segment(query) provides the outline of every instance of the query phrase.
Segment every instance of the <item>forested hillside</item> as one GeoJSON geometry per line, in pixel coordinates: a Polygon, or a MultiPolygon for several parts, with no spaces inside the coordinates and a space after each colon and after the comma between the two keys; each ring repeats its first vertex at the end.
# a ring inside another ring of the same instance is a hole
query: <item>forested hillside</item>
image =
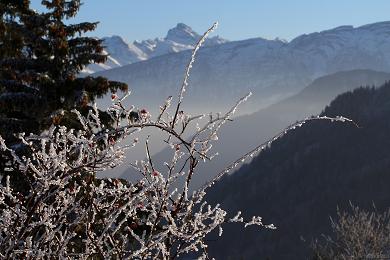
{"type": "Polygon", "coordinates": [[[335,216],[337,207],[346,208],[349,202],[367,209],[374,203],[379,211],[386,209],[390,202],[390,193],[388,187],[390,180],[390,84],[388,83],[378,89],[370,88],[362,88],[340,95],[323,111],[322,115],[333,116],[341,115],[353,119],[360,127],[347,123],[318,121],[309,123],[282,138],[254,159],[252,163],[241,168],[238,172],[226,177],[211,191],[210,201],[223,201],[222,205],[231,211],[244,210],[248,216],[255,214],[263,216],[265,223],[274,223],[278,229],[274,231],[266,230],[261,231],[249,228],[243,232],[235,227],[226,228],[221,240],[213,241],[210,245],[211,255],[220,259],[263,259],[267,257],[271,259],[305,259],[310,257],[309,244],[313,238],[330,231],[329,216],[335,216]]]}

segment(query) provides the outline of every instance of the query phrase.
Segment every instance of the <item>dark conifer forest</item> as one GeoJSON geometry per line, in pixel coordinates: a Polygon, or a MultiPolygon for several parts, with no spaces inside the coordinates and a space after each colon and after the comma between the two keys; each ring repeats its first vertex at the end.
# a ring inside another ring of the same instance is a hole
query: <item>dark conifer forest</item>
{"type": "Polygon", "coordinates": [[[390,202],[389,184],[390,180],[390,156],[389,152],[390,142],[390,82],[378,89],[370,88],[361,88],[340,95],[325,108],[321,115],[333,116],[340,115],[353,119],[358,126],[348,123],[318,121],[308,123],[295,131],[289,133],[238,171],[226,177],[214,187],[208,198],[213,201],[222,201],[222,205],[233,212],[244,209],[248,215],[262,215],[264,223],[273,223],[278,229],[273,231],[264,230],[259,232],[251,227],[243,231],[233,226],[225,228],[224,235],[219,239],[210,243],[211,254],[221,259],[304,259],[309,258],[311,253],[310,244],[316,238],[330,234],[330,217],[335,218],[337,209],[348,210],[350,203],[371,211],[374,204],[378,212],[386,211],[390,202]]]}

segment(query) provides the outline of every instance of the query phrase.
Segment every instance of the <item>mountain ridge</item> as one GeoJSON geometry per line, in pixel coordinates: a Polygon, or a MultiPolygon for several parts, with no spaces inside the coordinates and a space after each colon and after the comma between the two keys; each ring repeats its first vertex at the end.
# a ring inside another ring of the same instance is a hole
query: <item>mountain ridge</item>
{"type": "MultiPolygon", "coordinates": [[[[193,189],[202,184],[213,177],[212,173],[216,173],[223,169],[224,166],[240,157],[241,155],[254,148],[259,144],[266,141],[289,125],[304,118],[321,113],[322,109],[334,99],[338,95],[346,91],[352,90],[361,86],[380,86],[390,79],[390,73],[380,72],[369,70],[356,70],[350,71],[339,72],[319,78],[307,86],[297,94],[271,105],[252,114],[236,117],[232,123],[227,124],[220,130],[218,142],[213,144],[213,151],[220,154],[212,160],[204,164],[199,164],[196,175],[193,176],[193,189]]],[[[157,163],[161,163],[169,159],[164,157],[168,153],[168,149],[155,153],[152,157],[157,163]]],[[[121,177],[133,176],[126,170],[121,177]]]]}
{"type": "MultiPolygon", "coordinates": [[[[379,71],[390,71],[390,45],[385,43],[390,41],[390,22],[384,22],[358,27],[345,27],[344,29],[328,30],[307,35],[302,35],[287,43],[280,40],[269,40],[258,38],[239,41],[233,41],[200,49],[191,73],[190,84],[188,91],[192,103],[201,105],[212,104],[219,111],[227,100],[235,100],[251,91],[254,95],[249,101],[245,112],[258,110],[294,94],[319,77],[341,71],[361,69],[367,69],[379,71]]],[[[163,98],[176,93],[190,55],[190,50],[153,58],[121,67],[116,69],[98,72],[94,75],[107,77],[113,80],[123,81],[132,86],[134,95],[138,92],[142,94],[138,99],[155,101],[155,98],[163,98]]]]}

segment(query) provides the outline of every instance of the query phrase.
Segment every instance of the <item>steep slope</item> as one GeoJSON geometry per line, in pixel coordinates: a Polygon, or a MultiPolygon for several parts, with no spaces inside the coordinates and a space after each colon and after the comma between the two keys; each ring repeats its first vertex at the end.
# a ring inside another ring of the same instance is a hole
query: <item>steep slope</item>
{"type": "MultiPolygon", "coordinates": [[[[316,80],[297,94],[293,96],[252,114],[235,118],[233,122],[223,127],[220,133],[218,142],[214,144],[213,150],[218,151],[220,155],[212,161],[205,164],[200,164],[198,170],[198,174],[192,178],[194,186],[199,186],[218,172],[226,165],[257,145],[264,142],[283,129],[290,124],[303,119],[309,116],[319,114],[324,107],[339,94],[362,86],[380,86],[390,79],[390,73],[379,72],[367,70],[355,70],[351,71],[340,72],[322,77],[316,80]]],[[[163,162],[167,160],[166,155],[168,151],[164,150],[153,157],[158,162],[163,162]]],[[[127,170],[122,176],[131,176],[127,170]]]]}
{"type": "MultiPolygon", "coordinates": [[[[158,56],[182,51],[192,49],[200,38],[201,36],[190,27],[182,23],[178,23],[175,27],[169,30],[165,38],[158,38],[139,41],[134,41],[133,43],[129,43],[119,36],[115,35],[110,37],[106,37],[102,38],[106,54],[108,54],[108,59],[106,63],[102,64],[92,64],[83,70],[84,74],[89,74],[122,66],[145,60],[158,56]]],[[[211,46],[221,44],[228,41],[218,36],[214,36],[206,40],[205,46],[211,46]]]]}
{"type": "Polygon", "coordinates": [[[305,117],[317,114],[339,94],[352,90],[361,86],[380,86],[390,79],[390,73],[370,70],[353,70],[349,71],[341,71],[315,79],[314,81],[297,94],[280,102],[272,105],[260,112],[254,114],[258,116],[256,121],[262,121],[260,114],[272,114],[274,119],[279,119],[284,125],[283,127],[305,117]]]}
{"type": "Polygon", "coordinates": [[[362,207],[370,207],[374,202],[379,212],[390,205],[390,193],[388,189],[390,178],[390,123],[390,82],[378,89],[362,88],[340,95],[324,110],[323,115],[333,116],[342,115],[352,119],[359,124],[359,128],[347,123],[312,122],[286,135],[254,159],[250,164],[243,167],[237,172],[225,178],[211,190],[209,201],[222,201],[222,205],[232,211],[243,210],[249,215],[263,215],[265,223],[273,223],[279,228],[275,231],[258,230],[249,228],[244,232],[232,226],[227,227],[221,240],[211,243],[211,256],[221,259],[281,259],[306,259],[310,257],[308,245],[312,238],[329,231],[329,216],[334,216],[337,206],[344,208],[351,202],[362,207]]]}
{"type": "MultiPolygon", "coordinates": [[[[209,107],[212,103],[214,108],[221,109],[228,100],[234,100],[251,90],[254,94],[252,101],[252,112],[296,93],[315,79],[319,77],[340,71],[360,69],[368,69],[380,71],[390,71],[390,22],[383,22],[355,28],[351,26],[345,26],[325,31],[300,36],[288,43],[278,40],[266,40],[261,38],[230,42],[204,48],[200,51],[192,73],[189,91],[190,101],[194,107],[197,105],[209,107]]],[[[114,80],[119,80],[129,83],[135,94],[139,94],[141,99],[154,101],[176,93],[190,54],[189,50],[178,53],[169,54],[107,71],[96,73],[114,80]]]]}

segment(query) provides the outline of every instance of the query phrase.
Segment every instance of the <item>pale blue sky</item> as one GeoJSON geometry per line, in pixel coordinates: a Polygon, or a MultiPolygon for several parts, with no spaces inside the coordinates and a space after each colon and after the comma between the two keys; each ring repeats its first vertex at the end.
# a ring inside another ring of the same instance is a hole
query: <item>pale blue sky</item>
{"type": "MultiPolygon", "coordinates": [[[[190,26],[196,31],[202,34],[214,21],[218,21],[220,25],[216,33],[230,40],[237,40],[258,37],[271,39],[278,37],[289,40],[301,34],[324,30],[343,25],[351,25],[358,26],[364,24],[390,20],[390,0],[198,0],[194,1],[184,0],[85,0],[76,21],[101,21],[99,28],[91,35],[100,36],[120,35],[129,41],[146,39],[165,36],[168,29],[173,27],[180,21],[190,26]]],[[[31,0],[34,7],[38,9],[40,0],[31,0]]]]}

